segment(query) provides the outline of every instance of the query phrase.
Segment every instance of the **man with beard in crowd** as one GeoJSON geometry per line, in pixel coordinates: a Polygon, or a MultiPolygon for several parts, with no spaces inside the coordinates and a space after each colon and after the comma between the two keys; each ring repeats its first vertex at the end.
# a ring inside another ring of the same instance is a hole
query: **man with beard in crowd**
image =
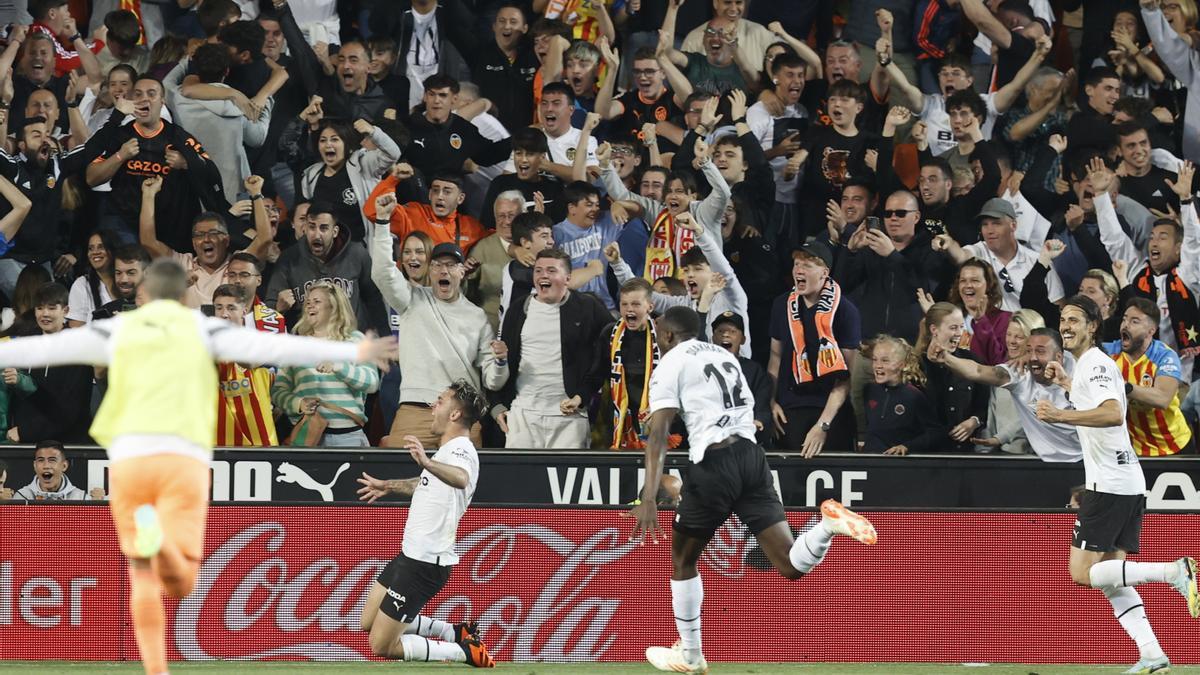
{"type": "Polygon", "coordinates": [[[150,253],[142,246],[135,243],[117,248],[113,253],[115,299],[103,305],[93,312],[93,320],[111,318],[118,313],[136,308],[136,294],[144,272],[151,262],[150,253]]]}
{"type": "MultiPolygon", "coordinates": [[[[156,198],[164,183],[162,176],[154,176],[144,180],[140,221],[141,242],[154,258],[173,257],[192,275],[193,281],[187,291],[187,304],[195,309],[211,303],[213,291],[224,282],[230,258],[230,235],[225,219],[220,213],[204,212],[193,221],[191,236],[193,253],[181,253],[171,248],[157,238],[155,225],[156,198]]],[[[263,179],[257,176],[249,176],[244,184],[251,197],[258,234],[245,251],[256,257],[263,255],[271,242],[269,225],[262,193],[263,179]]]]}
{"type": "Polygon", "coordinates": [[[88,161],[88,155],[82,147],[66,152],[60,152],[57,143],[49,133],[48,121],[40,116],[25,119],[17,147],[19,151],[15,157],[0,153],[0,174],[22,188],[32,205],[26,220],[37,227],[22,227],[11,242],[12,246],[0,261],[0,291],[11,298],[19,274],[26,265],[53,265],[56,272],[62,273],[69,271],[76,261],[74,256],[58,248],[62,245],[63,225],[62,191],[66,178],[83,173],[88,161]]]}
{"type": "Polygon", "coordinates": [[[226,268],[224,282],[236,288],[242,296],[242,302],[238,305],[243,311],[243,322],[245,326],[269,333],[287,333],[286,320],[279,312],[263,303],[257,294],[263,278],[261,261],[253,254],[243,250],[232,255],[226,268]]]}
{"type": "Polygon", "coordinates": [[[1066,356],[1058,331],[1050,328],[1035,328],[1029,335],[1027,346],[1028,359],[1023,367],[1016,364],[1002,364],[994,367],[956,356],[935,345],[931,359],[936,363],[942,363],[955,374],[971,381],[1008,390],[1016,403],[1015,408],[1032,449],[1045,462],[1078,462],[1082,457],[1082,451],[1076,427],[1067,424],[1046,422],[1036,416],[1036,407],[1039,401],[1046,400],[1056,407],[1065,409],[1070,406],[1067,394],[1046,372],[1047,365],[1052,362],[1060,365],[1069,375],[1074,369],[1074,358],[1066,356]]]}

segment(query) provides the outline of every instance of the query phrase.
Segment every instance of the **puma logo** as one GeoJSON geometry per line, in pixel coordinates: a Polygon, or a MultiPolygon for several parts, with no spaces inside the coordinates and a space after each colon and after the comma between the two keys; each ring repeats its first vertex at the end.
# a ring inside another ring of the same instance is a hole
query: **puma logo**
{"type": "Polygon", "coordinates": [[[284,461],[278,468],[279,475],[275,478],[277,482],[286,483],[293,483],[303,488],[316,492],[321,495],[323,501],[332,502],[333,498],[332,486],[336,483],[342,473],[350,467],[350,463],[342,463],[329,483],[325,484],[318,483],[303,469],[284,461]]]}

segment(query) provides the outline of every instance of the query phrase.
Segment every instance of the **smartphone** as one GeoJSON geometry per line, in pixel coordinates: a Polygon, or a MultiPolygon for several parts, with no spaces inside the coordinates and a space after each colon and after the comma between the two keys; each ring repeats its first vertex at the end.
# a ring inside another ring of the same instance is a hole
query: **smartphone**
{"type": "Polygon", "coordinates": [[[866,218],[868,229],[872,230],[883,231],[883,227],[882,222],[880,218],[875,216],[869,216],[866,218]]]}

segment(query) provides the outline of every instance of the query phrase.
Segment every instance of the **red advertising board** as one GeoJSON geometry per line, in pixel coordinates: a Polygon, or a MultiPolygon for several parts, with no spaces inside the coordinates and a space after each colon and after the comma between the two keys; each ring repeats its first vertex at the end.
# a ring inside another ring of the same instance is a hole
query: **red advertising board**
{"type": "MultiPolygon", "coordinates": [[[[873,548],[838,538],[822,566],[795,583],[747,564],[753,540],[734,522],[718,533],[703,561],[705,654],[712,661],[1133,662],[1137,655],[1100,592],[1073,586],[1066,571],[1072,514],[936,513],[871,513],[881,538],[873,548]]],[[[471,508],[459,529],[462,561],[425,613],[442,619],[478,618],[492,652],[504,661],[641,660],[646,645],[670,645],[676,638],[669,596],[669,552],[666,544],[639,546],[628,542],[629,522],[614,510],[471,508]]],[[[358,631],[360,608],[375,575],[399,549],[406,509],[396,507],[213,506],[210,515],[207,555],[195,593],[168,606],[170,658],[363,659],[368,654],[366,636],[358,631]]],[[[94,506],[8,505],[0,509],[0,659],[134,659],[136,654],[126,606],[127,582],[106,509],[94,506]]],[[[1200,663],[1196,626],[1175,591],[1159,583],[1139,589],[1163,646],[1175,663],[1200,663]]],[[[1167,560],[1200,549],[1188,515],[1152,514],[1144,523],[1142,560],[1167,560]]],[[[812,514],[791,512],[792,526],[805,528],[812,514]]]]}

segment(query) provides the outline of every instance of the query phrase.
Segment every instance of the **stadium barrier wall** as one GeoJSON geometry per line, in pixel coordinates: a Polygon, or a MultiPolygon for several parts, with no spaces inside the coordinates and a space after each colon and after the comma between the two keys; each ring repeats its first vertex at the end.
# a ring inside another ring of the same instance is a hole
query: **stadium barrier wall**
{"type": "MultiPolygon", "coordinates": [[[[900,508],[1060,508],[1067,504],[1070,487],[1083,483],[1083,464],[1044,463],[1035,458],[1004,456],[930,456],[892,457],[829,453],[807,461],[796,456],[770,454],[769,459],[783,503],[790,508],[812,507],[831,497],[853,506],[900,508]]],[[[217,450],[213,467],[213,501],[302,502],[357,502],[357,477],[364,471],[376,477],[413,477],[419,473],[407,452],[286,449],[266,450],[217,450]]],[[[514,505],[621,505],[637,498],[643,480],[642,453],[498,451],[480,451],[481,477],[474,499],[475,504],[514,505]]],[[[1141,460],[1148,484],[1148,504],[1151,509],[1200,511],[1200,457],[1190,456],[1141,460]]],[[[70,477],[75,486],[107,488],[107,459],[100,449],[70,448],[70,477]]],[[[0,447],[0,458],[9,464],[8,487],[18,488],[32,481],[32,449],[0,447]]],[[[666,468],[678,475],[687,472],[687,453],[670,453],[666,468]]]]}
{"type": "MultiPolygon", "coordinates": [[[[1121,663],[1136,661],[1136,649],[1120,628],[1101,592],[1072,585],[1067,567],[1072,513],[928,512],[870,512],[881,538],[874,548],[838,538],[822,566],[794,583],[759,568],[761,560],[744,528],[732,520],[718,532],[699,566],[706,592],[703,636],[709,661],[851,661],[1121,663]]],[[[461,560],[445,589],[424,609],[427,615],[452,620],[477,617],[493,653],[503,661],[640,661],[648,645],[670,645],[676,638],[669,596],[669,544],[639,546],[628,541],[631,524],[616,508],[470,508],[458,531],[461,560]]],[[[215,505],[210,512],[206,557],[195,592],[180,602],[168,602],[170,658],[358,660],[368,656],[366,635],[358,631],[361,606],[376,574],[399,549],[406,509],[401,506],[215,505]]],[[[127,579],[107,510],[97,505],[0,505],[0,659],[137,659],[127,608],[127,579]]],[[[1139,589],[1163,646],[1175,663],[1200,663],[1200,644],[1181,597],[1159,583],[1139,589]]],[[[1138,560],[1165,560],[1200,549],[1192,515],[1148,514],[1138,560]]],[[[795,529],[816,522],[811,510],[788,513],[795,529]]],[[[669,511],[660,520],[669,528],[669,511]]]]}

